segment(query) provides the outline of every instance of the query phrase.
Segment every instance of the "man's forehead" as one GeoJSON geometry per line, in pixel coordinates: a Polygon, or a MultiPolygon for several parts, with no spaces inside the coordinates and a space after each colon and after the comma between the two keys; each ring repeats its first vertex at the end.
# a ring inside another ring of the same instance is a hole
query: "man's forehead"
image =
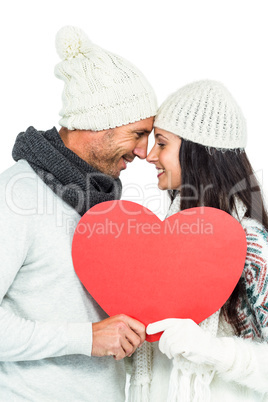
{"type": "Polygon", "coordinates": [[[154,116],[150,118],[146,119],[130,124],[131,128],[131,130],[136,131],[143,131],[149,133],[152,131],[153,127],[154,116]]]}
{"type": "Polygon", "coordinates": [[[150,118],[145,119],[132,123],[118,127],[117,127],[112,131],[115,133],[126,133],[130,134],[139,132],[143,132],[145,134],[150,134],[153,128],[154,117],[150,117],[150,118]]]}

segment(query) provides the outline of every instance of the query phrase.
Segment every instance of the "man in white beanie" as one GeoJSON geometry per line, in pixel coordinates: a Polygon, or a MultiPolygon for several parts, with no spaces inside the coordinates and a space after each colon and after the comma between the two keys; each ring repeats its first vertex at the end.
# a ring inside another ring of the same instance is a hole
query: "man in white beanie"
{"type": "Polygon", "coordinates": [[[13,150],[13,157],[17,163],[0,175],[0,196],[1,220],[0,243],[2,248],[0,271],[0,401],[111,401],[119,402],[125,400],[125,386],[126,374],[124,357],[131,355],[145,340],[145,325],[127,316],[108,317],[83,287],[74,271],[71,254],[71,247],[74,230],[80,218],[90,207],[101,202],[121,198],[120,171],[137,156],[143,160],[147,154],[147,145],[157,107],[154,92],[140,71],[127,61],[93,44],[82,31],[74,27],[63,27],[57,35],[56,46],[62,61],[56,66],[55,74],[65,82],[59,133],[55,127],[47,131],[38,131],[32,127],[18,135],[13,150]]]}

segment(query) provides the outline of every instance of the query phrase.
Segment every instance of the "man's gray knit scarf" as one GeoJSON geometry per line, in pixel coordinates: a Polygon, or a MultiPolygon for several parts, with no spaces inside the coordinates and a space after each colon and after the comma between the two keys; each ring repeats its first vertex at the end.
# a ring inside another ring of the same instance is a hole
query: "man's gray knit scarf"
{"type": "Polygon", "coordinates": [[[88,209],[97,204],[106,201],[120,199],[121,195],[122,187],[120,179],[115,179],[98,171],[88,164],[65,146],[56,128],[54,127],[46,132],[38,131],[33,127],[29,127],[26,131],[19,134],[16,139],[12,154],[14,161],[22,159],[26,160],[32,168],[45,183],[48,186],[60,197],[73,208],[82,216],[88,209]]]}

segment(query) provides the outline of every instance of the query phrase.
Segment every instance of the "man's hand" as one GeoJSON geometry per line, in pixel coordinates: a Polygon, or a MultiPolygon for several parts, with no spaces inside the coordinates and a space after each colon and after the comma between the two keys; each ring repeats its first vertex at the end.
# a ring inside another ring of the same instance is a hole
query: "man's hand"
{"type": "Polygon", "coordinates": [[[135,351],[145,340],[146,333],[144,325],[138,321],[123,314],[111,317],[99,322],[92,324],[93,337],[92,352],[92,356],[113,356],[116,360],[120,360],[127,356],[130,357],[135,351]]]}

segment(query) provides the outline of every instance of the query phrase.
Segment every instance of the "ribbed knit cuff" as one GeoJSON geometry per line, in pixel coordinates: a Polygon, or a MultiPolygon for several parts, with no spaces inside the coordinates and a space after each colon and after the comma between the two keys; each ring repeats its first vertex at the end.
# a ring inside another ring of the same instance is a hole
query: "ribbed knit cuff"
{"type": "Polygon", "coordinates": [[[67,324],[66,336],[67,338],[67,354],[83,354],[91,357],[92,345],[92,323],[88,322],[89,323],[75,323],[67,324]]]}

